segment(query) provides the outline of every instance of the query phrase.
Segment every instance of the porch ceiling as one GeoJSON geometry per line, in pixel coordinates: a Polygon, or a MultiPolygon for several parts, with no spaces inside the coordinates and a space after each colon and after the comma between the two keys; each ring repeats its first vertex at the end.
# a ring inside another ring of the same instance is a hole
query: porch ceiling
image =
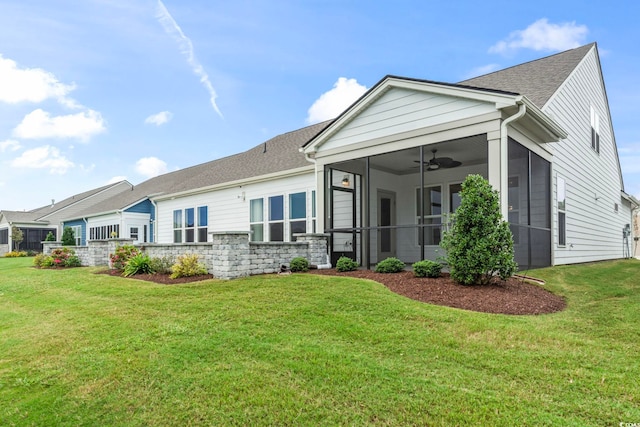
{"type": "MultiPolygon", "coordinates": [[[[437,149],[436,157],[448,157],[461,162],[463,166],[486,163],[487,161],[487,154],[486,135],[483,134],[457,140],[447,141],[439,143],[427,145],[424,150],[424,160],[427,161],[433,157],[432,149],[437,149]]],[[[419,169],[419,147],[416,148],[392,152],[381,155],[370,157],[370,163],[371,167],[377,169],[402,175],[416,173],[419,169]]]]}

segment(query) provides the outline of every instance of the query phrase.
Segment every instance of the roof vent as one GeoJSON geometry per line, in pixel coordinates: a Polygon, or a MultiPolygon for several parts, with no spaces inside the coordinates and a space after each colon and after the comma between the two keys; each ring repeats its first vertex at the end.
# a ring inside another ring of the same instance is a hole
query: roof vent
{"type": "Polygon", "coordinates": [[[55,199],[51,199],[51,207],[53,208],[55,204],[55,199]]]}

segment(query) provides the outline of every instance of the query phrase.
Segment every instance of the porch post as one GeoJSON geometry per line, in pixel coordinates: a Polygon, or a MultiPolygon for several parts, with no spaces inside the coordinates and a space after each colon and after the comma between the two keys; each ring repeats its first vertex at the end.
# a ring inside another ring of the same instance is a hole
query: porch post
{"type": "Polygon", "coordinates": [[[501,138],[499,132],[487,132],[488,156],[488,180],[491,186],[499,192],[500,200],[500,210],[504,219],[508,218],[508,155],[507,146],[508,148],[507,138],[501,138]]]}
{"type": "Polygon", "coordinates": [[[326,210],[325,195],[325,176],[324,165],[316,162],[316,167],[315,171],[316,175],[316,231],[318,233],[324,233],[325,227],[326,210]]]}

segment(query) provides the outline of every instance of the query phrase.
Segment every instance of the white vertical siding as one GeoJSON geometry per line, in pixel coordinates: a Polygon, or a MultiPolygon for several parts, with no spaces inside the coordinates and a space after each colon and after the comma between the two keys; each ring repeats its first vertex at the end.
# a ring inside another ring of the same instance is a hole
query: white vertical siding
{"type": "Polygon", "coordinates": [[[630,217],[629,209],[621,201],[621,180],[607,102],[595,51],[592,51],[576,69],[573,74],[543,110],[552,116],[569,134],[567,139],[554,144],[553,200],[554,248],[554,264],[562,264],[619,258],[623,257],[622,230],[630,217]],[[564,248],[558,245],[556,184],[558,175],[566,180],[566,218],[567,244],[564,248]],[[600,117],[600,154],[591,149],[591,133],[590,110],[591,105],[600,117]],[[613,210],[616,203],[619,207],[618,214],[613,210]]]}

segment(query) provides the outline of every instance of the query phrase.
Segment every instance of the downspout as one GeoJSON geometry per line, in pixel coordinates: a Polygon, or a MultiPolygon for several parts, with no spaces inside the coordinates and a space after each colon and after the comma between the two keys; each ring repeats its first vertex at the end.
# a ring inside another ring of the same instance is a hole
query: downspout
{"type": "Polygon", "coordinates": [[[85,223],[85,244],[88,245],[88,240],[89,233],[88,220],[85,216],[83,219],[83,220],[85,223]]]}
{"type": "Polygon", "coordinates": [[[152,243],[157,243],[157,219],[158,215],[157,206],[154,200],[150,198],[149,198],[154,210],[154,217],[152,221],[151,219],[151,225],[153,228],[152,239],[152,243]]]}
{"type": "Polygon", "coordinates": [[[509,124],[523,117],[526,113],[526,105],[520,100],[516,102],[519,104],[519,108],[518,112],[502,121],[500,129],[500,201],[501,213],[504,220],[507,220],[508,216],[508,135],[507,128],[509,124]]]}

